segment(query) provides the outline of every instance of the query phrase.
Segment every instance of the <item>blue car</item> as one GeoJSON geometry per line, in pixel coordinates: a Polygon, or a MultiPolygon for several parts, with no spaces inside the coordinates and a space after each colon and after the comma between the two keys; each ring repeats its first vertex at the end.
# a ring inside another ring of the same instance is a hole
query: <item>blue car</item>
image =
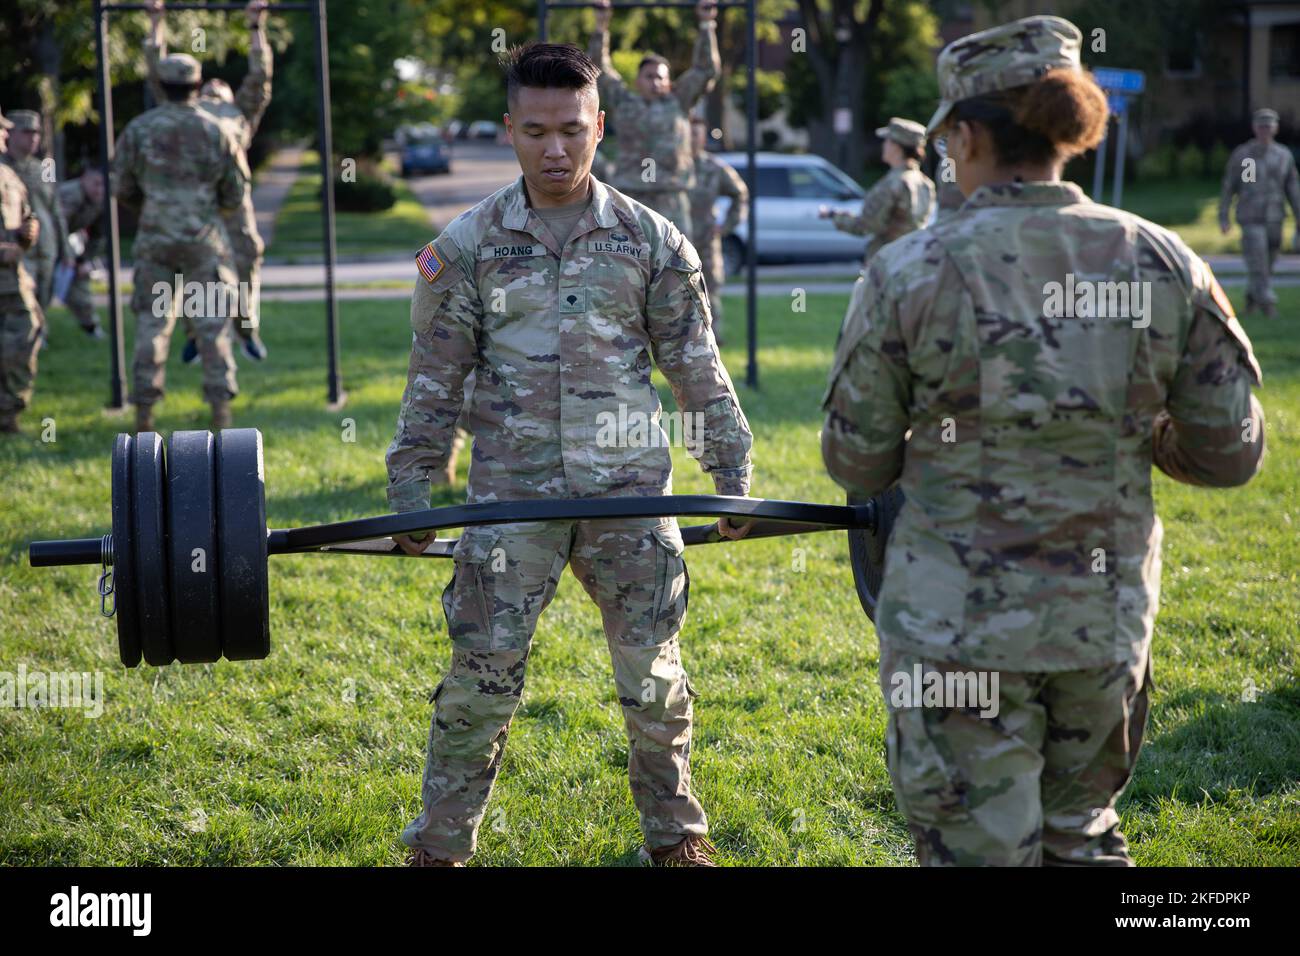
{"type": "Polygon", "coordinates": [[[401,177],[407,177],[421,173],[450,174],[450,150],[440,137],[432,136],[422,136],[417,138],[410,138],[401,146],[400,161],[401,177]]]}

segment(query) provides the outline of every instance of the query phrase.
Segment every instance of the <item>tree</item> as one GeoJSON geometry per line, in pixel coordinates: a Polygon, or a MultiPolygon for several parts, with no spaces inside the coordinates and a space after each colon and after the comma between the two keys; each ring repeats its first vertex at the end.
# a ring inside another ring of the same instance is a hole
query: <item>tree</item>
{"type": "Polygon", "coordinates": [[[797,0],[807,38],[806,51],[792,57],[789,82],[793,104],[790,114],[806,116],[812,151],[829,158],[856,178],[864,172],[867,158],[875,149],[874,129],[891,115],[881,109],[884,103],[909,105],[913,118],[923,122],[929,117],[921,115],[924,97],[934,89],[928,85],[910,103],[900,82],[914,82],[923,70],[933,74],[933,50],[938,46],[937,19],[921,0],[797,0]],[[836,111],[847,111],[849,133],[839,134],[834,131],[836,111]],[[896,74],[902,78],[891,86],[890,79],[896,74]]]}

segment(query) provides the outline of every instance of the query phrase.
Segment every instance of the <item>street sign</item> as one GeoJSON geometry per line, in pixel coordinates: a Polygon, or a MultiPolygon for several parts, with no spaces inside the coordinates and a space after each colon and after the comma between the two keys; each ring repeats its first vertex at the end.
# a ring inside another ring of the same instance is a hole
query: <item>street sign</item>
{"type": "Polygon", "coordinates": [[[1102,89],[1111,92],[1132,95],[1143,93],[1145,87],[1145,75],[1143,71],[1137,70],[1098,68],[1093,71],[1093,76],[1095,80],[1102,89]]]}
{"type": "Polygon", "coordinates": [[[1129,97],[1122,94],[1110,93],[1107,97],[1108,106],[1111,114],[1118,116],[1125,113],[1128,107],[1129,97]]]}

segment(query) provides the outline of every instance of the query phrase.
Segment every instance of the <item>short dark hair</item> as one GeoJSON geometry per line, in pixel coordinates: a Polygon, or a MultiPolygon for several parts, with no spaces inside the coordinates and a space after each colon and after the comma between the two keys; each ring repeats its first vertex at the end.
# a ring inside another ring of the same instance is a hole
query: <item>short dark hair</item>
{"type": "Polygon", "coordinates": [[[600,69],[580,48],[571,44],[554,44],[535,41],[509,49],[502,59],[502,65],[506,72],[507,102],[513,102],[520,88],[555,88],[596,91],[600,69]]]}
{"type": "Polygon", "coordinates": [[[661,64],[665,66],[670,66],[668,60],[662,56],[655,54],[646,54],[639,63],[637,72],[639,74],[642,69],[648,65],[652,65],[657,66],[661,64]]]}
{"type": "Polygon", "coordinates": [[[164,95],[169,102],[182,102],[189,98],[199,90],[200,84],[184,84],[160,83],[164,95]]]}

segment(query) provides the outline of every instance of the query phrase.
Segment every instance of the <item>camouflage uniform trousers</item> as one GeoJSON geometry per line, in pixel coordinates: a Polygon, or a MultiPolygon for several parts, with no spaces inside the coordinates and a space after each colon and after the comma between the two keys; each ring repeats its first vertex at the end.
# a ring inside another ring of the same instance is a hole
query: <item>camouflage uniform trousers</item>
{"type": "Polygon", "coordinates": [[[915,841],[918,860],[922,866],[1133,866],[1114,806],[1135,766],[1146,726],[1151,679],[1149,643],[1137,663],[1074,671],[1031,673],[999,671],[999,709],[996,716],[980,717],[980,708],[895,707],[890,700],[892,673],[912,674],[915,663],[928,670],[979,671],[967,665],[931,661],[881,646],[880,683],[889,713],[887,733],[888,766],[897,805],[915,841]]]}
{"type": "MultiPolygon", "coordinates": [[[[179,307],[185,303],[173,301],[162,316],[155,315],[155,285],[160,282],[172,287],[176,273],[181,274],[185,283],[194,282],[205,283],[222,282],[233,286],[235,274],[229,264],[211,260],[198,262],[188,269],[177,263],[166,265],[141,259],[135,263],[131,307],[136,315],[132,403],[152,404],[163,399],[168,353],[179,307]]],[[[205,315],[194,318],[202,367],[204,398],[209,404],[230,399],[237,394],[236,367],[231,344],[231,317],[225,314],[205,315]]]]}
{"type": "Polygon", "coordinates": [[[44,321],[39,307],[32,297],[19,291],[0,293],[0,417],[13,416],[27,408],[32,395],[37,370],[38,336],[44,321]]]}
{"type": "MultiPolygon", "coordinates": [[[[260,326],[260,272],[264,257],[260,238],[240,228],[242,217],[225,219],[233,253],[234,265],[238,280],[247,290],[247,315],[238,316],[232,324],[236,333],[243,339],[248,340],[260,326]]],[[[196,338],[193,321],[186,316],[185,327],[188,338],[196,338]]]]}
{"type": "Polygon", "coordinates": [[[695,241],[692,233],[689,195],[686,190],[621,190],[624,194],[648,207],[666,218],[676,226],[688,240],[695,241]]]}
{"type": "Polygon", "coordinates": [[[64,302],[82,329],[93,330],[97,324],[94,307],[90,276],[75,274],[69,286],[64,302]]]}
{"type": "Polygon", "coordinates": [[[1282,221],[1277,221],[1241,223],[1243,257],[1248,273],[1248,298],[1257,305],[1275,306],[1277,300],[1276,293],[1272,290],[1270,278],[1282,243],[1282,221]]]}
{"type": "Polygon", "coordinates": [[[453,645],[451,669],[434,693],[435,711],[431,723],[422,788],[423,811],[402,833],[403,842],[444,859],[465,861],[474,853],[477,834],[501,763],[511,720],[521,700],[531,641],[539,616],[551,601],[566,563],[600,609],[629,742],[628,775],[646,844],[652,848],[674,844],[685,835],[707,833],[706,815],[689,788],[693,693],[681,663],[677,636],[685,616],[690,586],[679,537],[659,519],[613,521],[549,522],[469,529],[457,550],[454,575],[441,597],[453,645]]]}

